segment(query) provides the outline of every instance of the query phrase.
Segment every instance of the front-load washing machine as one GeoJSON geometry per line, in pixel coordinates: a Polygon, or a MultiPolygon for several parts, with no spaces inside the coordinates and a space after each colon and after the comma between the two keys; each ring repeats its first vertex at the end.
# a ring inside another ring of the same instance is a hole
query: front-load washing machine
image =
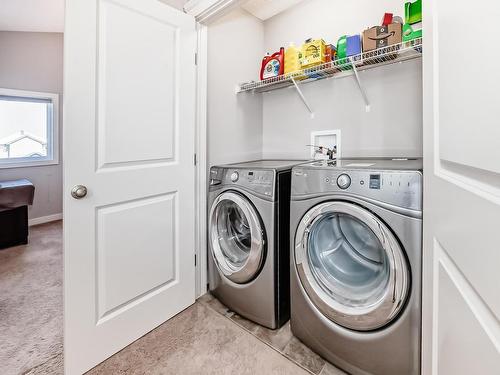
{"type": "Polygon", "coordinates": [[[291,251],[293,256],[291,278],[291,331],[303,342],[332,363],[352,374],[411,375],[420,374],[422,219],[422,160],[382,159],[358,160],[345,160],[313,162],[294,167],[292,174],[291,209],[291,251]]]}
{"type": "Polygon", "coordinates": [[[278,160],[262,160],[210,168],[210,175],[208,224],[209,260],[209,290],[225,305],[245,318],[272,329],[278,328],[289,319],[290,309],[289,287],[290,273],[289,241],[290,235],[289,225],[290,189],[291,169],[298,161],[278,160]]]}

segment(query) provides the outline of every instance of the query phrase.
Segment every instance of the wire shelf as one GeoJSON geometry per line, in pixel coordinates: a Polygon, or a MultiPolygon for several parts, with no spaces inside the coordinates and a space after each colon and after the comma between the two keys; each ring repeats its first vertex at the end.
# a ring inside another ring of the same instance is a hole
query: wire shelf
{"type": "Polygon", "coordinates": [[[296,82],[305,83],[330,78],[339,78],[348,75],[357,74],[357,71],[372,69],[381,66],[419,58],[422,56],[423,45],[422,44],[422,38],[418,38],[411,41],[393,45],[356,55],[350,57],[329,62],[310,68],[280,76],[274,77],[259,81],[253,81],[237,85],[237,93],[252,91],[255,92],[263,92],[270,91],[296,85],[296,82]]]}

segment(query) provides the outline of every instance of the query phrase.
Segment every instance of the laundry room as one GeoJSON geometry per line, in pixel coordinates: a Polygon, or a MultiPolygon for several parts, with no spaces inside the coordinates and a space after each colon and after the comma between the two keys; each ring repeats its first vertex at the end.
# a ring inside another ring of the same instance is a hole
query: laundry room
{"type": "MultiPolygon", "coordinates": [[[[10,160],[11,141],[0,142],[0,245],[0,350],[1,375],[79,374],[412,375],[500,374],[500,304],[497,266],[500,262],[496,232],[500,215],[500,128],[496,124],[500,78],[494,41],[500,4],[479,0],[474,3],[424,0],[0,0],[0,41],[57,38],[57,87],[21,97],[18,90],[36,86],[34,76],[14,74],[20,66],[35,72],[43,63],[55,68],[40,49],[19,53],[19,42],[0,58],[0,104],[20,101],[50,108],[43,120],[52,143],[24,134],[13,143],[28,142],[50,148],[58,179],[36,180],[48,168],[38,154],[10,160]],[[60,204],[39,220],[40,191],[60,204]],[[4,182],[20,176],[33,182],[28,188],[4,182]],[[32,196],[20,205],[15,198],[22,187],[32,196]],[[14,77],[27,87],[14,87],[14,77]]],[[[0,106],[0,135],[20,124],[9,120],[0,106]]]]}
{"type": "Polygon", "coordinates": [[[421,274],[415,271],[421,269],[423,116],[421,36],[403,40],[401,32],[405,21],[405,2],[394,0],[371,2],[336,2],[334,8],[330,0],[272,2],[250,1],[230,10],[207,24],[207,158],[210,169],[208,207],[209,291],[235,314],[232,318],[252,331],[262,326],[291,337],[287,346],[273,346],[288,358],[314,374],[337,370],[349,373],[416,374],[420,368],[421,274]],[[400,29],[396,38],[372,51],[367,46],[366,35],[370,27],[400,29]],[[355,50],[343,60],[340,42],[345,34],[355,50]],[[265,63],[284,63],[283,80],[279,71],[265,75],[265,63]],[[319,51],[318,63],[306,63],[307,51],[312,46],[319,51]],[[299,65],[287,70],[290,53],[298,53],[299,65]],[[388,350],[396,355],[390,362],[383,357],[388,350]],[[393,290],[391,303],[385,299],[388,290],[393,290]],[[363,61],[350,65],[356,58],[357,51],[363,61]],[[299,164],[310,159],[320,159],[312,164],[299,164]],[[350,356],[353,351],[364,356],[350,356]]]}

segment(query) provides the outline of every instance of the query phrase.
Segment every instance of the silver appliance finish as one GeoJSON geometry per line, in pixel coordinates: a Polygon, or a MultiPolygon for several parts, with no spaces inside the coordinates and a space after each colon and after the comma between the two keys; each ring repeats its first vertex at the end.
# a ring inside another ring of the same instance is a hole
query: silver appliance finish
{"type": "Polygon", "coordinates": [[[421,301],[422,171],[421,160],[343,159],[345,160],[312,162],[294,167],[292,172],[291,215],[291,252],[293,267],[291,274],[291,325],[293,333],[307,345],[328,360],[352,374],[375,374],[379,375],[420,374],[421,301]]]}
{"type": "Polygon", "coordinates": [[[209,290],[232,310],[252,321],[273,329],[283,323],[283,312],[289,318],[289,298],[288,215],[286,219],[286,246],[281,250],[276,248],[278,221],[283,219],[278,216],[278,207],[284,203],[289,208],[289,194],[286,202],[280,202],[277,190],[279,176],[288,176],[288,190],[291,167],[301,162],[285,160],[261,160],[252,162],[212,167],[210,173],[208,225],[209,243],[209,290]],[[283,265],[279,250],[286,253],[286,283],[283,283],[283,275],[278,277],[277,272],[283,265]],[[225,226],[229,216],[236,224],[227,230],[225,226]],[[220,211],[224,204],[229,207],[227,212],[220,211]]]}

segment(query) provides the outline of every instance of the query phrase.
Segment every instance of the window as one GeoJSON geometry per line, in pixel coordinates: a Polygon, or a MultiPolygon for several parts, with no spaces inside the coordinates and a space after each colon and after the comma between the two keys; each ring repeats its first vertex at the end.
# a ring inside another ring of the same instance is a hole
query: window
{"type": "Polygon", "coordinates": [[[49,93],[33,92],[4,89],[0,89],[0,168],[6,168],[54,164],[58,164],[58,95],[49,93]]]}

